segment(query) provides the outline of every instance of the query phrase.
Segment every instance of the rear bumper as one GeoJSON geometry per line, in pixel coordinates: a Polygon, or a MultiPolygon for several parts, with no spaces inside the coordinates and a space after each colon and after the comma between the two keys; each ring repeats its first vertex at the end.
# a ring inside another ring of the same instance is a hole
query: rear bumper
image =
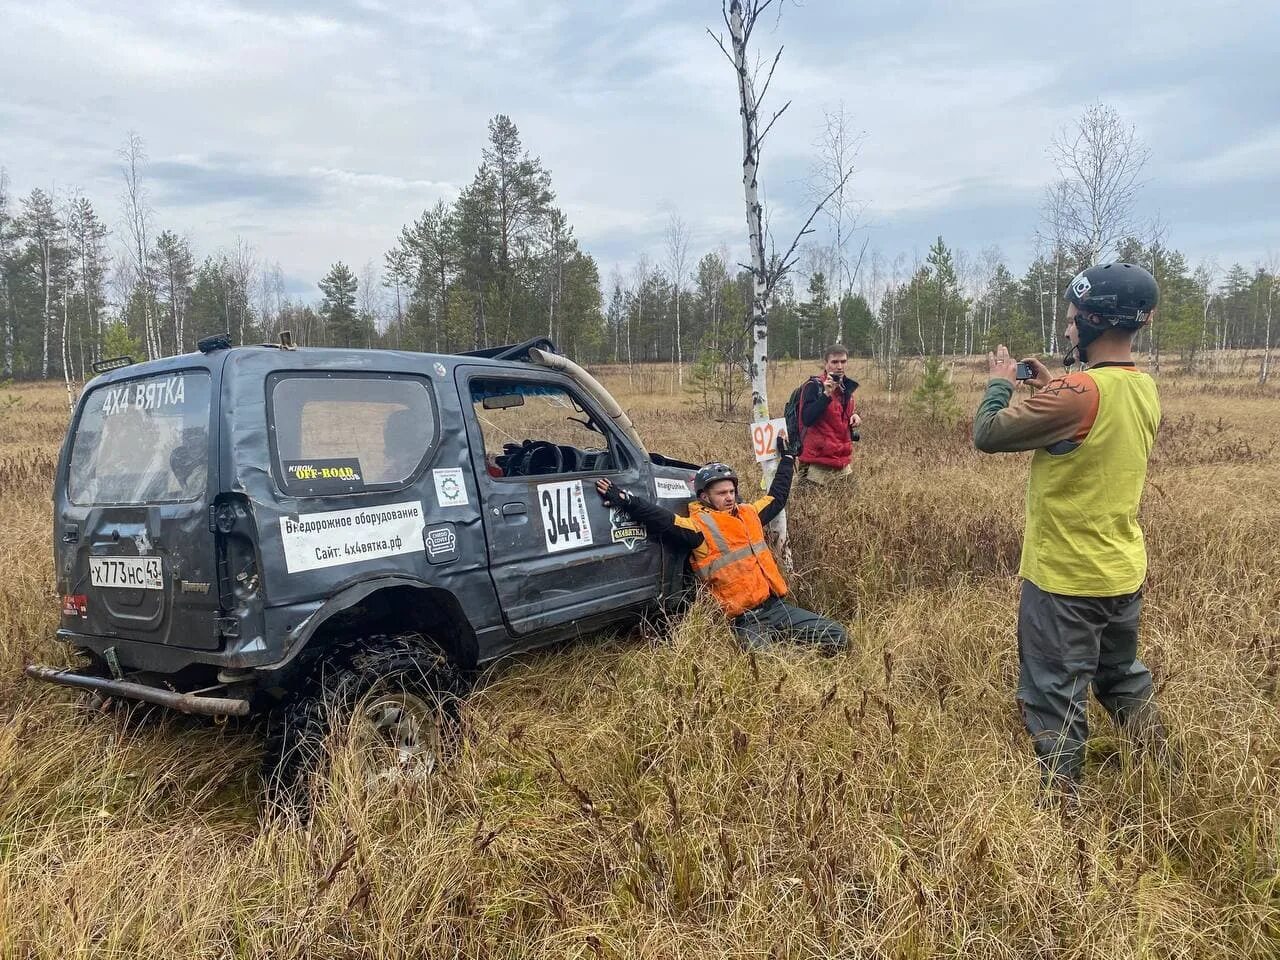
{"type": "Polygon", "coordinates": [[[167,707],[184,713],[208,716],[243,716],[249,713],[250,705],[247,700],[237,698],[209,697],[178,693],[167,689],[136,683],[92,676],[37,664],[29,664],[24,671],[26,676],[33,679],[123,698],[142,701],[167,707]]]}
{"type": "Polygon", "coordinates": [[[306,620],[320,604],[311,602],[245,612],[237,635],[224,637],[221,646],[216,648],[182,646],[176,643],[161,643],[146,635],[102,635],[81,632],[66,621],[56,632],[56,639],[70,646],[88,650],[101,657],[112,647],[126,671],[146,671],[169,675],[200,665],[220,670],[272,670],[286,658],[286,644],[292,628],[306,620]]]}

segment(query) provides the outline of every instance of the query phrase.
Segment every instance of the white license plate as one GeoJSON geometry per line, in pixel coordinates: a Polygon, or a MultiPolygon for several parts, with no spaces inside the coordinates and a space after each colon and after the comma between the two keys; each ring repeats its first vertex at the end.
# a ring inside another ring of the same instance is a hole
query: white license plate
{"type": "Polygon", "coordinates": [[[93,587],[159,590],[163,589],[162,566],[160,557],[143,557],[139,558],[117,557],[101,558],[90,558],[90,575],[91,583],[93,587]]]}

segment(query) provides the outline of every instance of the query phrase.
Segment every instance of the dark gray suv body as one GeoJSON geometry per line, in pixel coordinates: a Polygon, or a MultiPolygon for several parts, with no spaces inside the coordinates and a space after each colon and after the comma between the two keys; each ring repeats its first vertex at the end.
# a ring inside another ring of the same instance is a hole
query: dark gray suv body
{"type": "Polygon", "coordinates": [[[30,676],[205,714],[239,714],[283,700],[333,650],[357,651],[366,639],[418,635],[463,672],[509,654],[664,610],[684,593],[686,558],[603,504],[593,487],[599,476],[677,508],[690,498],[693,466],[650,454],[595,381],[545,365],[550,353],[519,347],[488,351],[506,359],[377,350],[214,346],[204,352],[127,366],[92,380],[76,407],[60,457],[54,491],[54,548],[63,612],[58,639],[90,655],[91,668],[74,672],[31,666],[30,676]]]}

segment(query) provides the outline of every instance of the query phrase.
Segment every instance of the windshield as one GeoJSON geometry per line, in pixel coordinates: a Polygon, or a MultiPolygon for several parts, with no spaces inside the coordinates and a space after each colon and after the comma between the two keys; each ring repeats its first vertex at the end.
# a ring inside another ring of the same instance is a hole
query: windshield
{"type": "Polygon", "coordinates": [[[150,377],[96,388],[86,397],[72,447],[68,483],[68,498],[76,505],[135,504],[197,500],[206,488],[210,407],[210,376],[203,370],[150,377]]]}

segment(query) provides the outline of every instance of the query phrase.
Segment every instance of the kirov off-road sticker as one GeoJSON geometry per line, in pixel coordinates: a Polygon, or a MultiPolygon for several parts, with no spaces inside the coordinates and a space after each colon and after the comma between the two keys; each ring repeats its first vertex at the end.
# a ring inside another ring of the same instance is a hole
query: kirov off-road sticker
{"type": "Polygon", "coordinates": [[[363,471],[357,458],[329,458],[294,461],[284,461],[285,486],[290,492],[301,491],[313,494],[346,492],[364,488],[363,471]]]}
{"type": "Polygon", "coordinates": [[[423,553],[425,548],[423,540],[424,514],[421,502],[411,501],[346,510],[300,514],[296,517],[284,517],[279,520],[287,570],[292,573],[413,553],[423,553]]]}
{"type": "Polygon", "coordinates": [[[581,480],[575,480],[537,485],[538,510],[542,518],[546,550],[553,553],[589,545],[594,542],[581,480]]]}
{"type": "Polygon", "coordinates": [[[461,468],[433,469],[433,476],[437,497],[438,504],[443,507],[466,506],[469,502],[461,468]]]}

